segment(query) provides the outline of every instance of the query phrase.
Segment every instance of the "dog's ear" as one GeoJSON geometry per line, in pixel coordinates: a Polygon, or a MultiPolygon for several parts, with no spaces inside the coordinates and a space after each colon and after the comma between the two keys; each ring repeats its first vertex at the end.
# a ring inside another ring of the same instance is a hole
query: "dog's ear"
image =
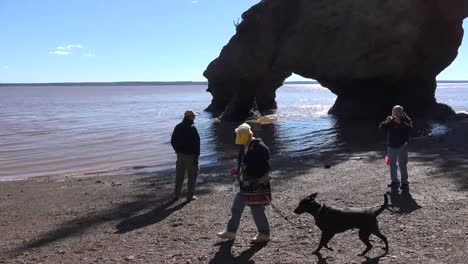
{"type": "Polygon", "coordinates": [[[308,196],[308,198],[312,200],[316,198],[318,194],[319,193],[314,193],[308,196]]]}

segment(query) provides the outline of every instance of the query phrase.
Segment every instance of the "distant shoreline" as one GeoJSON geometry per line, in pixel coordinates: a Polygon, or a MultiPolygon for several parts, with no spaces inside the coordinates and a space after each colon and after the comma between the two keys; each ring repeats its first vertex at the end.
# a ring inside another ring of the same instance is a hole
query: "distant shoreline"
{"type": "MultiPolygon", "coordinates": [[[[207,81],[203,82],[193,81],[175,81],[173,82],[71,82],[49,83],[0,83],[0,86],[156,86],[177,85],[208,85],[207,81]]],[[[292,82],[285,82],[285,84],[319,84],[315,81],[294,81],[292,82]]]]}
{"type": "Polygon", "coordinates": [[[182,81],[178,82],[179,81],[175,82],[71,82],[49,83],[0,83],[0,86],[153,86],[174,85],[207,85],[209,82],[200,82],[182,81]]]}
{"type": "MultiPolygon", "coordinates": [[[[70,82],[48,83],[0,83],[0,87],[9,86],[157,86],[180,85],[208,85],[208,82],[198,81],[185,81],[163,82],[127,82],[70,82]]],[[[290,81],[283,84],[318,84],[318,81],[290,81]]],[[[468,80],[441,80],[436,83],[468,83],[468,80]]]]}

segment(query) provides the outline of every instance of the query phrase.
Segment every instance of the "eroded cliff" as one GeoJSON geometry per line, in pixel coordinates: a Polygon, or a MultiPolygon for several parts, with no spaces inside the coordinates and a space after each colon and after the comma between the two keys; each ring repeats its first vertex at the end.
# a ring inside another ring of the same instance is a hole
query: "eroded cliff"
{"type": "Polygon", "coordinates": [[[222,120],[244,120],[261,112],[276,108],[276,91],[292,73],[316,80],[336,94],[338,98],[329,113],[346,118],[369,118],[387,113],[394,104],[402,104],[411,116],[428,116],[437,118],[451,115],[453,110],[435,101],[436,76],[456,58],[463,36],[462,20],[468,16],[468,0],[300,0],[264,0],[242,14],[242,22],[237,26],[236,33],[222,50],[218,58],[211,62],[204,73],[209,82],[208,90],[214,98],[207,110],[223,113],[222,120]]]}

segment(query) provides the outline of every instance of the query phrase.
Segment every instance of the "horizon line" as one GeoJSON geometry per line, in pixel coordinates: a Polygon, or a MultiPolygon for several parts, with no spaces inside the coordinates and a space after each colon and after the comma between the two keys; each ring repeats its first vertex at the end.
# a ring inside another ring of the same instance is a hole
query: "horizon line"
{"type": "MultiPolygon", "coordinates": [[[[57,86],[60,85],[67,86],[90,85],[104,86],[117,85],[188,85],[192,84],[201,85],[207,85],[209,81],[106,81],[90,82],[87,81],[83,82],[29,82],[22,83],[18,82],[8,83],[0,83],[0,86],[25,86],[29,85],[33,86],[46,85],[53,85],[57,86]]],[[[285,81],[284,84],[318,84],[319,82],[315,80],[305,81],[285,81]]],[[[436,82],[445,83],[464,83],[468,82],[468,80],[436,80],[436,82]]]]}

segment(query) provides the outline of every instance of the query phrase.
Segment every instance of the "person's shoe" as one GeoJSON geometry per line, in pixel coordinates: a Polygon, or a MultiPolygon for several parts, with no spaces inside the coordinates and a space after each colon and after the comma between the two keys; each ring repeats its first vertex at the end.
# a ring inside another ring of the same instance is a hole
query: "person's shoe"
{"type": "Polygon", "coordinates": [[[250,243],[254,244],[258,244],[267,243],[270,241],[270,236],[269,234],[259,233],[257,236],[252,239],[251,239],[250,243]]]}
{"type": "Polygon", "coordinates": [[[236,233],[225,231],[217,233],[217,236],[220,238],[230,240],[235,240],[236,237],[236,233]]]}
{"type": "Polygon", "coordinates": [[[180,198],[180,196],[176,194],[175,193],[172,197],[172,201],[174,201],[174,202],[179,200],[180,198]]]}
{"type": "Polygon", "coordinates": [[[402,185],[401,183],[401,188],[404,189],[408,189],[409,187],[409,183],[403,183],[402,185]]]}
{"type": "Polygon", "coordinates": [[[400,183],[396,182],[391,182],[391,183],[386,186],[393,188],[401,186],[400,185],[400,183]]]}
{"type": "Polygon", "coordinates": [[[188,203],[192,201],[198,200],[199,199],[195,196],[194,196],[190,198],[187,198],[186,202],[188,203]]]}

